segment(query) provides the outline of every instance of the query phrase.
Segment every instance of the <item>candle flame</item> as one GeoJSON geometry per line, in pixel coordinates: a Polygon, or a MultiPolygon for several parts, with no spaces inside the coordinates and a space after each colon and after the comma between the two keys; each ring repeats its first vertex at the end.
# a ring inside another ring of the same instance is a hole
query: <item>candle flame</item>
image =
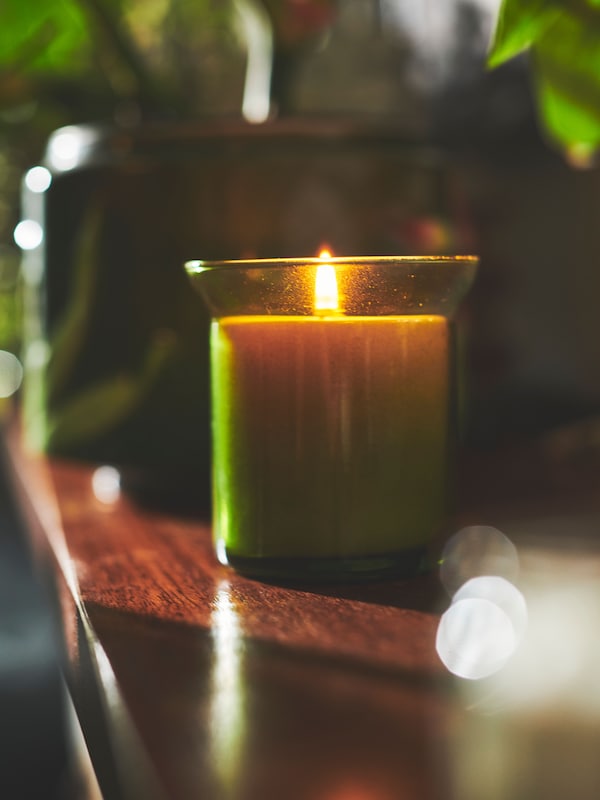
{"type": "MultiPolygon", "coordinates": [[[[317,266],[315,285],[315,311],[337,311],[339,307],[338,292],[336,273],[332,264],[324,263],[317,266]]],[[[325,262],[332,257],[330,251],[326,249],[322,249],[319,254],[319,259],[325,262]]]]}

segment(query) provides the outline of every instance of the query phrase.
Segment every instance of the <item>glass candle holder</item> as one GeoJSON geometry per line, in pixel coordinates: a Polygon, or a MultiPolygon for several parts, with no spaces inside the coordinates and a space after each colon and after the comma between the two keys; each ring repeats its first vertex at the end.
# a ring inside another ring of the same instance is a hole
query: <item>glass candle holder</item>
{"type": "Polygon", "coordinates": [[[426,567],[431,544],[443,528],[447,506],[449,464],[456,432],[455,373],[453,318],[476,273],[477,259],[471,256],[433,257],[322,257],[316,258],[216,262],[190,261],[185,266],[194,286],[201,292],[211,312],[211,387],[213,454],[214,534],[218,560],[249,576],[289,580],[373,578],[389,573],[408,576],[426,567]]]}

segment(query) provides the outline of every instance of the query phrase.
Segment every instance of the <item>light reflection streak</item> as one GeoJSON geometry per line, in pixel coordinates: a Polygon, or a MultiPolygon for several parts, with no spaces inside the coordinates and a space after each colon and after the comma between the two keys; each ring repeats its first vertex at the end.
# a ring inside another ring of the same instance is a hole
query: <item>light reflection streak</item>
{"type": "Polygon", "coordinates": [[[18,358],[13,354],[7,351],[0,350],[0,398],[7,398],[13,395],[20,387],[23,377],[23,368],[18,358]]]}
{"type": "Polygon", "coordinates": [[[27,171],[24,178],[24,182],[26,186],[31,192],[38,193],[44,193],[50,186],[52,182],[52,175],[48,169],[42,166],[34,166],[27,171]]]}
{"type": "Polygon", "coordinates": [[[436,649],[440,658],[448,670],[458,677],[470,680],[476,680],[490,676],[503,667],[515,650],[518,641],[515,630],[509,617],[500,607],[490,600],[482,598],[466,598],[456,602],[443,614],[438,627],[436,639],[436,649]]]}
{"type": "Polygon", "coordinates": [[[270,23],[268,17],[258,4],[253,5],[237,0],[235,5],[247,45],[247,63],[242,105],[242,114],[248,122],[256,124],[264,122],[268,119],[271,109],[270,93],[272,65],[273,40],[270,23]]]}
{"type": "Polygon", "coordinates": [[[451,605],[441,617],[436,636],[436,649],[441,661],[452,674],[471,681],[494,676],[491,704],[481,695],[476,701],[478,707],[496,711],[498,704],[520,712],[559,707],[571,713],[600,716],[600,639],[593,634],[600,626],[600,559],[539,548],[530,549],[528,571],[519,579],[523,593],[508,579],[497,574],[477,575],[482,566],[494,566],[506,574],[516,574],[519,567],[516,549],[500,531],[486,526],[475,526],[460,532],[449,540],[442,565],[446,570],[442,578],[447,588],[453,587],[458,578],[473,574],[452,595],[451,605]]]}
{"type": "Polygon", "coordinates": [[[231,597],[230,584],[226,581],[222,581],[217,590],[211,620],[211,627],[214,647],[211,686],[210,723],[210,744],[212,760],[216,776],[220,781],[224,789],[230,792],[234,789],[240,776],[246,729],[245,696],[242,671],[243,649],[242,634],[237,611],[231,597]]]}
{"type": "Polygon", "coordinates": [[[479,525],[462,529],[448,541],[441,560],[440,575],[443,584],[452,597],[452,604],[441,617],[436,636],[436,650],[441,661],[453,675],[471,681],[490,677],[505,667],[516,651],[525,633],[527,625],[527,607],[524,597],[512,582],[520,569],[516,547],[502,532],[491,526],[479,525]]]}
{"type": "Polygon", "coordinates": [[[480,575],[501,576],[514,584],[519,572],[519,561],[516,548],[507,536],[495,527],[488,525],[471,525],[461,529],[449,539],[444,548],[440,562],[440,578],[450,597],[469,579],[480,575]]]}
{"type": "Polygon", "coordinates": [[[227,555],[225,541],[221,538],[217,538],[215,544],[215,549],[218,562],[223,565],[228,565],[228,559],[227,555]]]}
{"type": "Polygon", "coordinates": [[[521,640],[527,626],[527,606],[523,594],[509,581],[499,576],[490,575],[477,577],[469,580],[456,592],[452,600],[453,604],[466,599],[474,599],[487,600],[493,603],[503,611],[510,621],[514,629],[517,638],[521,640]]]}
{"type": "MultiPolygon", "coordinates": [[[[572,800],[597,800],[600,783],[600,763],[596,757],[600,731],[600,638],[596,634],[600,627],[600,554],[536,545],[523,550],[519,584],[523,594],[520,600],[514,588],[495,578],[497,594],[489,577],[470,581],[455,594],[448,614],[457,613],[463,603],[492,603],[496,619],[482,625],[474,639],[490,662],[509,618],[516,637],[522,636],[512,655],[495,670],[491,670],[486,681],[460,680],[455,687],[467,710],[461,730],[449,743],[451,794],[464,800],[507,800],[514,797],[568,798],[572,800]]],[[[457,676],[469,653],[457,647],[455,662],[446,665],[457,676]]],[[[463,629],[454,634],[455,640],[469,643],[464,620],[463,629]]],[[[446,636],[446,621],[438,628],[438,636],[446,636]]]]}
{"type": "Polygon", "coordinates": [[[16,226],[13,233],[13,237],[16,244],[23,250],[34,250],[42,244],[44,237],[44,232],[42,227],[36,220],[30,219],[22,219],[16,226]]]}
{"type": "Polygon", "coordinates": [[[97,500],[103,504],[107,505],[111,505],[115,503],[119,500],[121,493],[121,479],[119,471],[115,468],[108,465],[98,467],[93,473],[92,478],[92,490],[97,500]]]}
{"type": "Polygon", "coordinates": [[[88,149],[92,147],[98,135],[91,127],[73,125],[60,128],[52,134],[48,142],[47,153],[48,164],[50,168],[58,172],[71,170],[79,166],[87,153],[88,149]]]}
{"type": "Polygon", "coordinates": [[[586,579],[569,572],[569,566],[566,562],[563,574],[539,576],[527,588],[529,622],[527,636],[519,653],[507,674],[502,676],[502,689],[503,701],[506,708],[528,713],[551,709],[570,716],[595,717],[600,716],[600,641],[596,634],[600,627],[600,588],[596,577],[586,579]]]}

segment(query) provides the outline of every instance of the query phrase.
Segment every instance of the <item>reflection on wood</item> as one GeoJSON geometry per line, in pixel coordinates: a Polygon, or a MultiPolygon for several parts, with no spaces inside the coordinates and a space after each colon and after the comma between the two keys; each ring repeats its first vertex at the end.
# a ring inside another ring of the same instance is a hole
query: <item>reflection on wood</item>
{"type": "Polygon", "coordinates": [[[93,466],[26,457],[14,438],[10,449],[32,529],[37,526],[40,542],[46,540],[64,586],[66,630],[70,630],[70,683],[105,797],[246,798],[417,798],[441,798],[443,735],[451,710],[441,686],[444,672],[434,652],[438,591],[436,577],[361,586],[277,586],[244,579],[218,564],[213,556],[210,527],[202,520],[160,514],[138,505],[122,491],[100,500],[93,492],[93,466]],[[79,620],[77,637],[72,637],[74,613],[79,620]]]}
{"type": "MultiPolygon", "coordinates": [[[[9,445],[16,484],[36,547],[50,554],[58,575],[69,660],[69,683],[105,800],[197,800],[465,800],[511,800],[524,775],[531,793],[564,800],[564,781],[551,776],[571,775],[570,800],[596,800],[600,773],[587,756],[597,745],[598,717],[588,701],[584,720],[570,702],[571,720],[521,708],[516,715],[486,712],[491,683],[451,681],[434,651],[439,614],[448,605],[437,576],[367,585],[283,586],[248,580],[219,565],[213,557],[210,526],[201,519],[151,511],[120,491],[93,493],[94,467],[26,456],[13,432],[9,445]],[[537,750],[549,754],[542,768],[537,750]]],[[[536,674],[551,674],[547,650],[536,646],[534,610],[554,608],[559,583],[566,577],[580,588],[597,584],[600,495],[597,491],[598,461],[559,458],[541,447],[474,461],[462,486],[455,529],[472,522],[496,525],[516,544],[521,557],[519,579],[531,615],[521,654],[501,680],[504,694],[491,693],[496,702],[522,687],[526,671],[518,660],[528,653],[542,665],[532,676],[538,695],[543,687],[536,674]],[[554,601],[535,604],[541,579],[554,601]]],[[[585,601],[580,612],[563,615],[562,627],[589,643],[597,603],[585,601]]],[[[597,659],[586,656],[585,673],[597,698],[597,659]]],[[[579,679],[566,688],[593,697],[579,679]]]]}

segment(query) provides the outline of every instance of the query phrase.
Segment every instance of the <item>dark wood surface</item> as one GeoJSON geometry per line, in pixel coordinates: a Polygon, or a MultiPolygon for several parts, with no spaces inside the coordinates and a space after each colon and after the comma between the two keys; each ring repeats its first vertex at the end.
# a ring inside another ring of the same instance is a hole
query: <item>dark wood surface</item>
{"type": "MultiPolygon", "coordinates": [[[[13,476],[36,548],[50,555],[58,575],[68,661],[68,679],[104,799],[157,798],[224,800],[464,800],[457,791],[452,759],[453,745],[468,720],[459,692],[435,653],[435,638],[440,612],[448,602],[435,572],[419,579],[359,585],[285,587],[246,579],[217,564],[212,552],[210,526],[197,515],[167,514],[137,502],[123,492],[113,504],[100,503],[92,489],[93,466],[41,458],[26,453],[16,428],[8,436],[13,476]]],[[[454,524],[472,521],[505,525],[518,537],[520,529],[535,530],[536,520],[597,513],[595,466],[567,464],[563,453],[558,467],[544,451],[525,462],[517,453],[469,466],[454,524]]]]}

